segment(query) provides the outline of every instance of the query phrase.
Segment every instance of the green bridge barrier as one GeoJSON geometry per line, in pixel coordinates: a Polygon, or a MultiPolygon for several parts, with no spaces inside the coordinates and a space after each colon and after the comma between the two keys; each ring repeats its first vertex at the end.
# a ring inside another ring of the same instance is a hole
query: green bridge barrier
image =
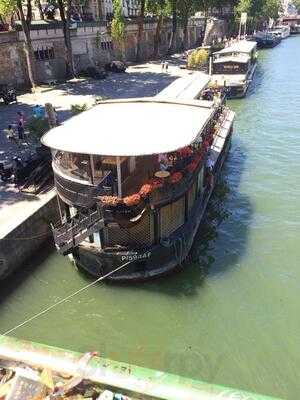
{"type": "Polygon", "coordinates": [[[0,360],[12,360],[25,363],[30,366],[38,368],[47,368],[62,374],[72,375],[74,376],[79,375],[86,379],[96,382],[105,387],[124,394],[131,395],[139,399],[185,400],[276,400],[275,398],[224,387],[182,377],[176,375],[140,367],[124,363],[98,357],[94,357],[84,366],[79,361],[83,354],[36,343],[18,340],[18,339],[5,336],[0,336],[0,360]]]}

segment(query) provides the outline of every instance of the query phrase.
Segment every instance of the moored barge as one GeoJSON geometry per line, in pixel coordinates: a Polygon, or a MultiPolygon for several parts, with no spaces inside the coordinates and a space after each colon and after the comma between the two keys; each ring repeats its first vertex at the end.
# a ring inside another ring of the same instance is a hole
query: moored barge
{"type": "Polygon", "coordinates": [[[255,40],[259,49],[266,48],[272,48],[276,46],[280,43],[282,39],[280,35],[273,34],[272,32],[266,31],[257,31],[253,36],[253,40],[255,40]]]}
{"type": "Polygon", "coordinates": [[[106,101],[75,117],[44,135],[42,142],[52,149],[55,181],[62,223],[53,227],[55,243],[59,253],[72,256],[77,266],[95,277],[104,276],[111,280],[145,280],[165,274],[181,266],[188,255],[201,220],[230,146],[234,117],[234,113],[225,106],[222,94],[215,95],[211,100],[205,100],[208,88],[203,84],[200,93],[196,94],[190,83],[180,87],[181,94],[173,93],[173,99],[163,96],[148,98],[106,101]],[[190,100],[186,98],[186,90],[190,91],[190,100]]]}
{"type": "Polygon", "coordinates": [[[240,40],[225,48],[220,51],[213,53],[212,70],[212,75],[211,80],[215,86],[226,87],[228,91],[228,98],[240,98],[245,96],[254,75],[257,64],[257,45],[255,41],[240,40]]]}

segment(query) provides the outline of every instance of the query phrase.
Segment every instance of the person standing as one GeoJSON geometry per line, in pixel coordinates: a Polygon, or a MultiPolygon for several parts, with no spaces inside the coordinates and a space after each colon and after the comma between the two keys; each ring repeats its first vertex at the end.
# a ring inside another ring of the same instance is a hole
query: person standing
{"type": "Polygon", "coordinates": [[[162,73],[164,71],[165,65],[164,60],[163,62],[162,60],[161,65],[162,73]]]}
{"type": "Polygon", "coordinates": [[[169,66],[168,62],[165,62],[165,71],[168,72],[168,68],[169,66]]]}
{"type": "Polygon", "coordinates": [[[19,139],[22,140],[24,139],[24,129],[25,121],[23,113],[20,111],[18,111],[17,114],[17,128],[19,139]]]}

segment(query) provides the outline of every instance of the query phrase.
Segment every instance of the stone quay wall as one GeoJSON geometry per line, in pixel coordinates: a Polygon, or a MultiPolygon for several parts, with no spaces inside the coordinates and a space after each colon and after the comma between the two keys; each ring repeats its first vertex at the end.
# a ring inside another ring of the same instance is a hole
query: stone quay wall
{"type": "Polygon", "coordinates": [[[22,266],[26,265],[26,261],[30,259],[48,242],[52,240],[52,232],[50,228],[50,222],[60,220],[57,203],[57,199],[55,191],[48,201],[41,205],[37,206],[36,211],[23,221],[0,240],[0,280],[4,279],[22,266]]]}
{"type": "MultiPolygon", "coordinates": [[[[58,21],[54,23],[32,24],[31,36],[33,47],[35,51],[37,74],[39,83],[48,83],[64,80],[66,75],[65,47],[61,23],[58,21]]],[[[98,22],[85,23],[81,22],[72,25],[71,32],[71,38],[73,50],[75,67],[77,72],[93,65],[101,66],[110,61],[120,57],[120,49],[113,41],[106,26],[98,22]]],[[[23,48],[24,44],[24,34],[19,27],[17,31],[5,32],[0,32],[0,83],[8,83],[18,87],[28,87],[28,77],[23,48]]],[[[152,21],[144,23],[144,31],[141,46],[142,60],[148,60],[153,57],[154,39],[157,23],[152,21]]],[[[135,60],[138,26],[134,23],[127,23],[126,28],[125,44],[122,52],[126,61],[131,62],[135,60]]],[[[204,34],[205,18],[191,18],[188,28],[187,47],[192,48],[200,44],[204,34]]],[[[167,21],[162,28],[159,52],[161,56],[166,55],[172,29],[171,21],[167,21]]],[[[179,29],[176,42],[176,50],[181,51],[183,40],[183,32],[179,29]]]]}

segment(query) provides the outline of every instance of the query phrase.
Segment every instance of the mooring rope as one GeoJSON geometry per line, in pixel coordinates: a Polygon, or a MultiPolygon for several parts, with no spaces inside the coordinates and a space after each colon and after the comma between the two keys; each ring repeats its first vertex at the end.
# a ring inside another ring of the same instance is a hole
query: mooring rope
{"type": "Polygon", "coordinates": [[[45,314],[54,308],[79,294],[80,293],[95,285],[97,283],[103,280],[112,275],[116,272],[120,270],[132,262],[133,261],[129,261],[116,268],[116,269],[97,279],[93,282],[85,286],[64,298],[59,301],[27,319],[21,323],[1,334],[3,336],[5,336],[13,332],[19,328],[25,325],[41,316],[45,314]]]}

